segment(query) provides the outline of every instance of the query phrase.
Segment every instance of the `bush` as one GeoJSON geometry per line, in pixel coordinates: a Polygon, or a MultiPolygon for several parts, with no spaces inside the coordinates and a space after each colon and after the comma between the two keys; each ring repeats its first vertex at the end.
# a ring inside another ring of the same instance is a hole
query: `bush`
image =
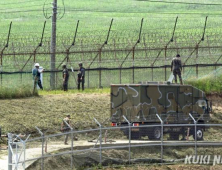
{"type": "Polygon", "coordinates": [[[200,89],[209,94],[210,93],[214,92],[221,93],[222,91],[222,75],[218,76],[210,76],[198,79],[193,78],[186,81],[187,84],[190,84],[200,89]]]}

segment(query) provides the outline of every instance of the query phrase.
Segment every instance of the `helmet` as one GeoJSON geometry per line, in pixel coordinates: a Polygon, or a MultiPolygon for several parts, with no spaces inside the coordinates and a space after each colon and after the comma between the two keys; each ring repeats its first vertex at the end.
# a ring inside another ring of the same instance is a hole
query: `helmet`
{"type": "Polygon", "coordinates": [[[82,66],[83,65],[82,62],[79,62],[79,66],[82,66]]]}
{"type": "Polygon", "coordinates": [[[63,63],[62,66],[64,69],[66,67],[66,63],[63,63]]]}
{"type": "Polygon", "coordinates": [[[33,66],[38,67],[40,66],[39,63],[34,63],[36,64],[33,66]]]}
{"type": "Polygon", "coordinates": [[[178,55],[177,53],[176,57],[180,57],[179,53],[178,55]]]}

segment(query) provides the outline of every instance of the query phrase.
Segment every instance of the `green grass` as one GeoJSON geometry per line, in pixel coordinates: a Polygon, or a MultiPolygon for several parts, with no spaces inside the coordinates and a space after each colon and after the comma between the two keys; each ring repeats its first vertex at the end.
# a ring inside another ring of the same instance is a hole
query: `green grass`
{"type": "Polygon", "coordinates": [[[202,90],[206,93],[208,94],[213,93],[220,93],[218,94],[222,93],[222,75],[218,75],[220,76],[209,76],[202,78],[198,79],[192,78],[194,79],[190,79],[185,82],[188,84],[190,84],[202,90]]]}
{"type": "Polygon", "coordinates": [[[74,90],[70,89],[72,90],[69,90],[66,92],[62,90],[45,90],[41,91],[40,89],[39,93],[38,91],[39,95],[49,95],[64,94],[62,95],[71,94],[75,94],[79,93],[84,94],[90,94],[94,93],[99,94],[109,94],[110,92],[110,88],[106,88],[100,89],[96,88],[93,88],[89,89],[85,89],[84,91],[80,90],[80,91],[76,89],[74,90]]]}
{"type": "MultiPolygon", "coordinates": [[[[99,2],[90,0],[76,0],[75,2],[71,0],[65,0],[66,13],[62,19],[57,21],[57,51],[65,52],[72,42],[75,31],[77,20],[79,20],[79,27],[75,44],[70,51],[75,53],[70,54],[70,61],[68,68],[72,67],[78,70],[78,62],[83,61],[85,67],[96,68],[100,67],[110,68],[123,66],[124,67],[133,67],[133,54],[130,54],[125,62],[124,61],[128,53],[138,39],[141,19],[144,18],[141,41],[135,49],[147,49],[143,51],[136,51],[134,54],[135,59],[134,64],[135,67],[151,66],[158,54],[160,50],[148,50],[156,47],[163,48],[171,38],[176,18],[178,16],[178,20],[174,40],[168,47],[175,47],[175,50],[162,51],[154,66],[169,65],[171,60],[176,53],[180,53],[184,62],[187,59],[202,36],[205,19],[206,15],[208,17],[205,40],[200,43],[200,46],[217,46],[221,44],[222,27],[222,23],[220,6],[213,5],[173,4],[158,3],[145,1],[129,0],[122,0],[121,2],[116,0],[100,0],[99,2]],[[112,18],[114,19],[108,43],[102,51],[101,56],[102,63],[100,63],[98,56],[98,52],[91,52],[99,49],[106,39],[110,23],[112,18]],[[123,51],[115,52],[108,52],[104,50],[124,49],[123,51]],[[192,47],[192,49],[179,49],[187,46],[192,47]],[[80,51],[84,51],[84,53],[77,53],[80,51]],[[94,64],[90,64],[94,59],[94,64]]],[[[10,21],[13,22],[9,44],[9,47],[5,49],[4,54],[11,53],[22,53],[33,52],[40,40],[43,24],[45,20],[42,11],[42,6],[45,0],[33,1],[24,4],[18,0],[10,0],[1,3],[2,15],[0,15],[0,21],[1,25],[0,30],[2,39],[0,41],[0,50],[5,46],[10,21]],[[18,12],[12,12],[25,10],[38,10],[40,11],[18,12]]],[[[220,56],[222,52],[221,48],[207,48],[198,50],[198,60],[195,51],[186,64],[201,64],[206,63],[211,64],[215,63],[220,56]]],[[[51,24],[51,19],[48,19],[42,46],[36,52],[46,52],[46,54],[37,54],[36,59],[46,70],[50,70],[50,56],[49,52],[50,46],[51,24]]],[[[30,54],[23,54],[19,55],[3,55],[3,71],[11,72],[14,71],[20,71],[30,56],[30,54]]],[[[151,79],[151,69],[145,69],[137,70],[135,76],[135,82],[144,81],[164,81],[164,69],[154,69],[154,75],[151,79]]],[[[120,83],[120,75],[119,71],[102,71],[102,87],[108,87],[112,83],[120,83]]],[[[31,81],[31,74],[23,76],[19,74],[14,75],[3,75],[3,80],[6,85],[9,82],[18,83],[18,81],[31,81]]],[[[86,82],[86,86],[91,88],[99,86],[98,71],[92,71],[89,78],[86,82]]],[[[132,83],[132,70],[124,70],[122,74],[122,79],[121,83],[132,83]]],[[[32,57],[23,70],[30,73],[34,62],[32,57]]],[[[44,83],[45,89],[50,89],[49,85],[50,75],[45,72],[44,83]]],[[[62,61],[66,54],[58,54],[56,57],[56,68],[62,61]]],[[[61,73],[58,73],[57,84],[57,89],[61,88],[61,73]]],[[[76,88],[73,76],[74,72],[70,79],[70,88],[76,88]]],[[[221,3],[221,0],[215,0],[211,1],[203,0],[201,3],[221,3]]],[[[49,14],[51,14],[51,0],[46,1],[49,14]]],[[[58,3],[60,16],[63,1],[59,0],[58,3]]],[[[184,2],[200,3],[198,0],[180,0],[184,2]]],[[[206,70],[202,69],[198,74],[207,74],[206,70]]],[[[220,59],[218,63],[222,62],[220,59]]]]}
{"type": "Polygon", "coordinates": [[[36,91],[33,95],[33,86],[32,86],[28,84],[21,84],[23,85],[14,86],[16,85],[12,86],[0,86],[0,99],[5,99],[22,98],[34,96],[38,96],[38,92],[36,91]]]}

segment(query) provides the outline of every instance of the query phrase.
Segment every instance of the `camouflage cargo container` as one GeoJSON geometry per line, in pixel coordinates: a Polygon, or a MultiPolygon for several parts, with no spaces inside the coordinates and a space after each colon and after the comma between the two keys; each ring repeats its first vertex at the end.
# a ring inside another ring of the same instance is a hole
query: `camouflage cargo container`
{"type": "MultiPolygon", "coordinates": [[[[160,124],[160,120],[158,118],[156,114],[158,114],[165,124],[193,124],[193,119],[189,116],[189,112],[198,122],[198,124],[203,124],[209,121],[210,115],[209,117],[210,108],[209,104],[204,92],[196,88],[189,85],[184,85],[172,84],[168,82],[148,82],[141,84],[130,84],[126,85],[122,84],[111,84],[111,116],[112,126],[116,126],[121,125],[121,126],[128,125],[126,121],[123,119],[123,115],[128,119],[133,126],[140,126],[137,128],[133,128],[131,137],[138,139],[143,136],[148,136],[150,140],[161,139],[160,127],[156,126],[152,128],[139,128],[145,125],[153,125],[160,124]]],[[[189,128],[189,134],[194,136],[194,127],[186,127],[184,126],[179,127],[175,127],[164,128],[164,133],[169,133],[171,139],[178,140],[180,134],[186,135],[189,128]]],[[[206,128],[203,126],[197,128],[197,139],[202,141],[203,137],[203,132],[206,128]]],[[[128,135],[128,129],[124,130],[125,135],[128,135]]]]}

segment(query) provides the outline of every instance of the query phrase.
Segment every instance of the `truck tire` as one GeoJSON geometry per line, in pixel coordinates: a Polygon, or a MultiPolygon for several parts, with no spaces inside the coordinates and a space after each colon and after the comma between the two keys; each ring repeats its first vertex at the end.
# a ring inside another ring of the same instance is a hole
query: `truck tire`
{"type": "Polygon", "coordinates": [[[151,140],[160,140],[161,138],[161,128],[159,127],[154,127],[154,129],[153,127],[151,131],[149,131],[148,138],[151,140]]]}
{"type": "MultiPolygon", "coordinates": [[[[197,126],[196,137],[198,141],[203,140],[203,134],[204,136],[203,129],[198,127],[197,126]]],[[[193,138],[195,141],[195,133],[193,133],[193,138]]],[[[195,131],[194,129],[193,132],[195,131]]]]}

